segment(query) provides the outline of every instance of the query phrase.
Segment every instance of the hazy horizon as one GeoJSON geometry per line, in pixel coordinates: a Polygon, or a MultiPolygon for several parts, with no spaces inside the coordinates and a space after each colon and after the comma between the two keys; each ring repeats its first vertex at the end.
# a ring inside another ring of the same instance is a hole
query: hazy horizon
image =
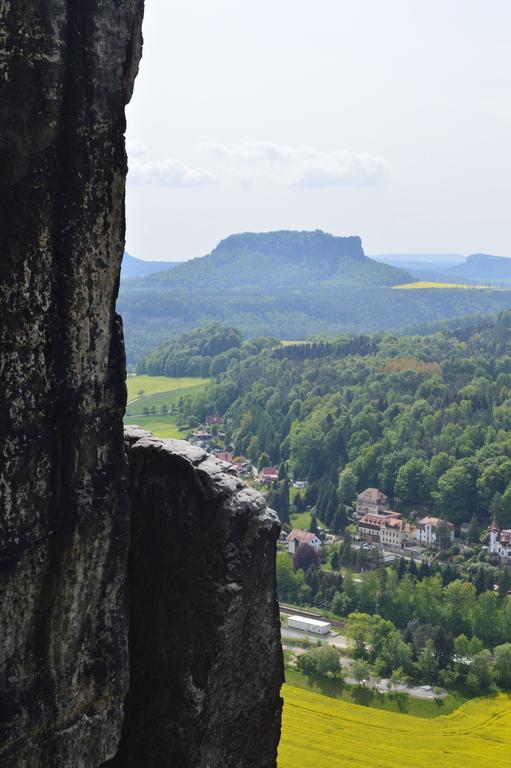
{"type": "Polygon", "coordinates": [[[251,7],[227,0],[211,4],[203,0],[154,0],[146,7],[144,56],[128,118],[129,178],[127,196],[127,252],[141,259],[175,261],[204,255],[229,234],[246,231],[321,229],[336,235],[360,234],[368,255],[438,253],[511,255],[511,234],[508,211],[511,194],[511,158],[509,153],[511,64],[508,31],[511,27],[511,4],[498,0],[489,5],[477,0],[432,0],[427,4],[411,4],[405,0],[358,0],[321,0],[313,6],[304,0],[263,1],[251,7]]]}

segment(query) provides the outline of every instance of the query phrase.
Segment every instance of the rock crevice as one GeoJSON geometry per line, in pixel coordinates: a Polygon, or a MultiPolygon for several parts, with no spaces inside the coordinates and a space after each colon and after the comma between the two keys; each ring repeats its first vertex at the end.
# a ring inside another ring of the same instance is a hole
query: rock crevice
{"type": "Polygon", "coordinates": [[[138,765],[272,765],[278,729],[281,669],[272,559],[277,525],[262,503],[209,458],[141,436],[129,437],[129,469],[124,442],[125,371],[121,321],[114,312],[124,243],[125,141],[125,105],[131,96],[141,50],[142,0],[0,0],[0,401],[0,764],[6,768],[95,768],[116,755],[117,766],[134,764],[126,749],[140,755],[151,737],[154,744],[138,765]],[[250,716],[257,725],[260,760],[246,754],[239,730],[250,716]],[[153,682],[155,698],[138,673],[143,669],[153,682]],[[251,600],[262,626],[256,627],[247,607],[251,600]],[[150,707],[154,719],[148,722],[138,698],[150,707]],[[249,658],[242,676],[241,653],[249,658]]]}

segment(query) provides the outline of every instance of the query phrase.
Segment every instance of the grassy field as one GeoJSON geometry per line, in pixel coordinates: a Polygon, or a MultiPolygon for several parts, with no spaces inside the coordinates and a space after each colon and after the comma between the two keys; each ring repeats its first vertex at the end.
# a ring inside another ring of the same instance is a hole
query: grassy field
{"type": "Polygon", "coordinates": [[[405,290],[416,289],[430,289],[434,288],[445,289],[462,289],[466,290],[470,289],[483,290],[490,290],[489,286],[481,285],[477,285],[454,283],[435,282],[423,281],[415,281],[417,282],[396,285],[391,287],[394,289],[401,289],[405,290]]]}
{"type": "Polygon", "coordinates": [[[169,377],[157,376],[143,376],[131,376],[127,377],[128,403],[124,423],[137,424],[141,427],[152,432],[158,437],[166,439],[171,438],[183,438],[184,434],[177,428],[175,416],[172,412],[165,414],[161,413],[162,406],[166,406],[171,412],[181,398],[198,393],[203,390],[210,380],[206,379],[186,377],[169,377]],[[143,415],[143,408],[156,408],[157,414],[143,415]],[[138,396],[140,391],[144,392],[143,397],[138,396]]]}
{"type": "Polygon", "coordinates": [[[203,386],[209,383],[210,379],[186,377],[175,377],[155,376],[140,375],[136,376],[128,376],[126,381],[128,392],[128,402],[138,397],[138,391],[144,391],[144,398],[159,393],[166,393],[176,390],[180,390],[191,387],[203,386]]]}
{"type": "MultiPolygon", "coordinates": [[[[382,694],[369,688],[353,685],[345,684],[342,680],[329,678],[313,680],[296,669],[288,668],[285,673],[287,682],[294,687],[320,694],[352,704],[386,711],[396,714],[405,714],[423,718],[431,718],[449,714],[465,703],[466,698],[458,693],[450,693],[444,698],[438,701],[421,699],[407,695],[391,693],[382,694]]],[[[326,611],[322,613],[327,618],[326,611]]]]}
{"type": "Polygon", "coordinates": [[[279,749],[278,768],[389,768],[480,768],[509,768],[511,749],[511,697],[503,694],[493,697],[472,699],[449,715],[426,719],[350,704],[285,684],[283,691],[284,701],[283,733],[279,749]]]}
{"type": "Polygon", "coordinates": [[[308,530],[311,523],[312,513],[309,511],[305,511],[291,516],[291,523],[292,527],[297,529],[308,530]]]}

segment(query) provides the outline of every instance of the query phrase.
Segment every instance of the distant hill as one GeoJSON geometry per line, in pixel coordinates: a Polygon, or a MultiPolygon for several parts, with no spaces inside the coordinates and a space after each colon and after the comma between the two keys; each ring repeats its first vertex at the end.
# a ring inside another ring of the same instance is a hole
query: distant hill
{"type": "Polygon", "coordinates": [[[471,281],[490,282],[494,284],[500,281],[511,283],[511,258],[502,257],[481,253],[477,253],[469,256],[464,263],[450,269],[449,274],[455,275],[460,278],[465,278],[471,281]]]}
{"type": "Polygon", "coordinates": [[[121,273],[121,279],[128,279],[147,276],[156,272],[159,272],[176,266],[180,262],[154,261],[145,261],[132,256],[127,253],[125,253],[123,257],[121,273]]]}
{"type": "MultiPolygon", "coordinates": [[[[270,336],[282,339],[304,339],[313,334],[359,333],[368,331],[408,329],[428,326],[441,320],[496,313],[511,306],[511,291],[424,290],[398,291],[388,289],[393,285],[410,281],[419,274],[373,260],[365,255],[359,237],[336,237],[320,232],[282,232],[234,235],[223,240],[210,254],[161,271],[162,263],[157,261],[158,273],[122,280],[117,308],[123,317],[128,365],[132,366],[149,352],[173,337],[215,323],[238,328],[247,339],[260,336],[270,336]]],[[[448,267],[440,266],[444,272],[441,278],[447,282],[475,282],[471,278],[448,273],[448,267]]],[[[430,272],[424,279],[437,280],[430,272]]]]}
{"type": "Polygon", "coordinates": [[[225,239],[208,255],[185,262],[176,267],[148,277],[148,282],[164,284],[177,290],[219,289],[224,290],[248,289],[256,291],[294,290],[309,286],[353,288],[381,287],[411,281],[411,275],[405,270],[374,261],[365,255],[359,237],[336,237],[318,230],[314,231],[281,231],[265,233],[246,233],[233,235],[225,239]]]}
{"type": "Polygon", "coordinates": [[[387,254],[370,255],[370,258],[397,267],[406,269],[412,272],[418,270],[441,271],[446,268],[456,266],[464,261],[465,258],[463,254],[449,253],[391,253],[387,254]]]}

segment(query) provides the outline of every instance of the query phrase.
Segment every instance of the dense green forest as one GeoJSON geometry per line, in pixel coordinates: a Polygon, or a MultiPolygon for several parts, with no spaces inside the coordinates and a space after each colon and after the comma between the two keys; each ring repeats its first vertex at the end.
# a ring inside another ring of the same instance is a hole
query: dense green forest
{"type": "Polygon", "coordinates": [[[499,524],[511,525],[511,312],[503,313],[495,322],[481,321],[471,327],[449,328],[428,336],[397,337],[389,334],[338,338],[334,341],[265,349],[242,360],[232,360],[228,369],[204,393],[183,407],[200,420],[208,411],[225,414],[228,436],[237,450],[256,462],[263,453],[297,478],[309,480],[304,503],[316,505],[316,514],[328,525],[366,487],[377,486],[400,501],[402,510],[432,510],[458,525],[475,520],[484,527],[493,515],[499,524]]]}
{"type": "Polygon", "coordinates": [[[192,376],[203,377],[216,376],[227,370],[232,362],[242,360],[266,348],[270,348],[279,344],[278,340],[266,337],[253,338],[248,341],[243,341],[241,332],[235,328],[212,324],[175,339],[171,339],[140,360],[137,365],[137,374],[173,376],[192,376]]]}

